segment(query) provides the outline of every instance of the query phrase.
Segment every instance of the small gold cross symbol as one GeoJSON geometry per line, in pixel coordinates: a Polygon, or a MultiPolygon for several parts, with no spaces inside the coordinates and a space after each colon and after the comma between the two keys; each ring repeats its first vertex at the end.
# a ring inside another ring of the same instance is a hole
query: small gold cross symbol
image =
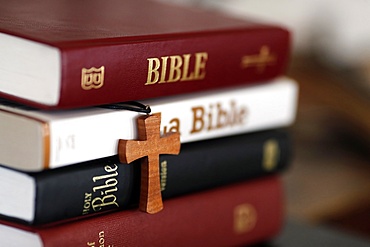
{"type": "Polygon", "coordinates": [[[260,49],[259,54],[256,55],[244,56],[242,58],[241,64],[242,68],[246,68],[255,66],[256,68],[257,66],[257,73],[261,73],[265,70],[266,66],[274,64],[276,61],[276,55],[270,53],[270,50],[268,46],[262,46],[260,49]]]}
{"type": "Polygon", "coordinates": [[[163,205],[160,186],[159,163],[159,154],[179,154],[180,150],[180,134],[172,132],[168,133],[161,137],[160,134],[161,113],[157,113],[149,116],[140,116],[137,120],[139,140],[119,140],[118,150],[120,161],[123,163],[130,163],[135,160],[141,158],[141,183],[140,202],[139,207],[142,211],[153,214],[163,210],[163,205]]]}

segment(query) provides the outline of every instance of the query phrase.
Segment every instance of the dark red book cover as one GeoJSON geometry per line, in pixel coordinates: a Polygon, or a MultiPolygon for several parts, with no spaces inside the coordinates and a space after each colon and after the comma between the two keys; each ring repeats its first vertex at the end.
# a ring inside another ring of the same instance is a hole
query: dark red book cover
{"type": "Polygon", "coordinates": [[[43,228],[26,228],[22,226],[17,226],[37,233],[42,240],[44,247],[73,246],[126,246],[187,246],[238,246],[256,243],[270,239],[277,235],[282,227],[284,206],[282,185],[278,175],[258,179],[187,195],[164,201],[164,210],[154,215],[141,212],[135,209],[122,211],[43,228]]]}
{"type": "MultiPolygon", "coordinates": [[[[32,62],[26,73],[40,73],[28,77],[21,65],[3,69],[12,70],[12,74],[0,76],[0,96],[31,105],[44,108],[66,108],[95,105],[150,98],[198,91],[246,83],[255,83],[267,80],[283,74],[287,65],[290,48],[290,38],[287,30],[278,26],[236,19],[214,12],[167,4],[152,0],[69,1],[65,0],[13,1],[0,0],[0,34],[36,42],[55,49],[60,52],[60,66],[55,71],[61,74],[57,82],[37,80],[32,82],[33,76],[42,78],[41,74],[50,70],[46,68],[38,68],[37,62],[32,62]],[[59,84],[49,92],[44,88],[51,83],[59,84]],[[12,83],[8,79],[19,74],[23,75],[12,83]],[[51,95],[57,95],[53,102],[43,99],[51,95]],[[10,92],[9,88],[13,89],[18,86],[18,91],[10,92]],[[26,92],[32,92],[36,94],[29,97],[26,92]]],[[[12,56],[15,65],[24,64],[28,61],[38,61],[36,56],[28,59],[26,51],[22,56],[12,56]]],[[[5,61],[10,59],[5,56],[0,56],[5,61]]]]}

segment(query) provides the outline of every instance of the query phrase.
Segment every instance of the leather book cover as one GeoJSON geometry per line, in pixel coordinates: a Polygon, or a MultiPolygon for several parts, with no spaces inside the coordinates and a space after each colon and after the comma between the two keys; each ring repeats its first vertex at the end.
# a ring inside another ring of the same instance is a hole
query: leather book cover
{"type": "Polygon", "coordinates": [[[41,108],[69,108],[104,104],[143,99],[194,92],[240,84],[256,83],[273,78],[284,73],[289,58],[290,44],[290,33],[280,26],[232,18],[215,12],[167,4],[152,0],[113,0],[107,1],[91,0],[87,2],[73,1],[46,0],[33,2],[25,1],[2,1],[0,12],[0,43],[4,48],[25,41],[40,44],[40,51],[30,52],[26,48],[21,56],[11,52],[0,56],[5,61],[12,61],[10,68],[3,68],[4,74],[0,78],[0,96],[41,108]],[[55,64],[49,63],[44,50],[56,52],[51,55],[55,64]],[[9,37],[8,43],[1,42],[9,37]]]}
{"type": "Polygon", "coordinates": [[[278,234],[282,227],[284,206],[283,199],[283,190],[281,180],[276,176],[268,176],[263,178],[222,187],[171,199],[166,201],[164,210],[154,215],[146,214],[135,209],[117,212],[105,215],[42,228],[28,227],[10,224],[14,228],[8,229],[9,234],[17,234],[15,229],[31,232],[39,236],[44,247],[70,246],[98,246],[104,244],[104,246],[180,246],[231,246],[241,246],[260,242],[271,239],[278,234]]]}
{"type": "MultiPolygon", "coordinates": [[[[241,135],[183,144],[179,155],[160,155],[160,181],[163,200],[183,195],[247,180],[271,174],[280,173],[289,166],[291,155],[291,144],[288,132],[284,130],[272,130],[250,134],[241,135]]],[[[80,216],[100,217],[99,213],[124,209],[138,204],[140,180],[140,160],[129,165],[119,163],[118,157],[114,156],[78,164],[71,166],[34,173],[27,173],[35,180],[37,191],[34,199],[35,207],[34,218],[31,222],[14,217],[6,219],[13,221],[19,221],[24,224],[37,225],[43,225],[62,220],[72,220],[80,216]]],[[[7,190],[12,188],[3,187],[7,190]]]]}

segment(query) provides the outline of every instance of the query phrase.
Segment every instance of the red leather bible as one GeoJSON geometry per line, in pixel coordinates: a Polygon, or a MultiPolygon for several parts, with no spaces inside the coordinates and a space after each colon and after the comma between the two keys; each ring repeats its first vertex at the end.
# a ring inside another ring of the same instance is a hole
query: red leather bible
{"type": "Polygon", "coordinates": [[[269,240],[278,234],[282,227],[283,219],[283,190],[278,175],[275,175],[205,191],[178,197],[164,201],[165,209],[158,213],[153,215],[141,212],[135,209],[122,211],[43,228],[33,228],[1,222],[0,227],[0,246],[22,246],[27,245],[48,247],[67,246],[159,246],[163,247],[182,246],[242,246],[269,240]]]}
{"type": "Polygon", "coordinates": [[[278,26],[237,19],[214,12],[167,4],[152,0],[67,1],[51,0],[43,0],[31,2],[25,0],[17,1],[0,0],[0,44],[1,48],[0,57],[0,96],[6,98],[30,105],[43,108],[69,108],[96,105],[187,93],[245,83],[254,83],[273,78],[283,73],[288,61],[290,46],[289,31],[278,26]]]}

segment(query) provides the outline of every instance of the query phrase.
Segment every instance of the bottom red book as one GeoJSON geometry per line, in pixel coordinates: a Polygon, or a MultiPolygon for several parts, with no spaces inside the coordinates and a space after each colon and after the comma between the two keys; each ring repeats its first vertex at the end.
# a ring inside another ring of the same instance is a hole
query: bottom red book
{"type": "Polygon", "coordinates": [[[145,246],[236,246],[252,244],[271,239],[278,234],[282,227],[284,209],[282,184],[277,174],[267,177],[230,185],[166,200],[162,212],[152,215],[134,209],[121,211],[42,228],[28,227],[2,221],[0,227],[0,246],[23,246],[42,247],[77,246],[112,247],[145,246]]]}

